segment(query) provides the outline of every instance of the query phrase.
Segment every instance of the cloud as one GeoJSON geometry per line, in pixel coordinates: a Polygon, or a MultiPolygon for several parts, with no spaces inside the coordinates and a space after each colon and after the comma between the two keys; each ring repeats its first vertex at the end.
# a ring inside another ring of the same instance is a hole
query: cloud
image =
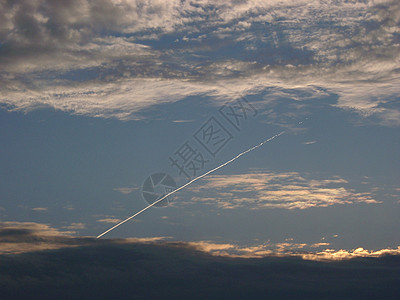
{"type": "Polygon", "coordinates": [[[227,209],[247,208],[252,209],[274,208],[293,209],[306,209],[314,207],[327,207],[332,205],[361,203],[376,204],[381,202],[374,199],[372,193],[368,192],[357,192],[347,187],[348,181],[338,177],[327,179],[312,179],[304,177],[296,172],[277,173],[271,172],[264,172],[262,173],[256,173],[229,175],[211,175],[204,179],[204,184],[198,187],[191,187],[190,190],[200,195],[194,197],[187,201],[181,202],[184,205],[199,203],[203,203],[209,205],[215,205],[220,208],[227,209]],[[207,190],[206,196],[201,196],[207,190]]]}
{"type": "Polygon", "coordinates": [[[138,187],[118,187],[120,188],[116,188],[112,189],[126,195],[127,194],[129,194],[139,189],[138,187]]]}
{"type": "Polygon", "coordinates": [[[68,206],[64,206],[63,209],[70,210],[70,211],[76,209],[71,205],[66,205],[68,206]]]}
{"type": "Polygon", "coordinates": [[[192,122],[195,120],[174,120],[171,122],[176,123],[183,123],[192,122]]]}
{"type": "MultiPolygon", "coordinates": [[[[60,249],[72,247],[77,247],[95,245],[99,245],[108,242],[97,240],[93,237],[76,237],[72,235],[76,232],[69,230],[82,229],[86,226],[82,223],[73,223],[68,226],[62,227],[68,231],[62,231],[45,224],[30,222],[0,222],[0,255],[9,254],[18,254],[39,251],[60,249]]],[[[169,238],[170,237],[147,237],[145,238],[114,239],[114,242],[122,244],[131,243],[142,243],[159,242],[169,238]]]]}
{"type": "Polygon", "coordinates": [[[49,208],[41,207],[36,207],[31,209],[34,211],[47,211],[48,209],[49,208]]]}
{"type": "Polygon", "coordinates": [[[97,220],[97,222],[105,223],[114,224],[121,222],[121,220],[116,218],[105,218],[97,220]]]}
{"type": "Polygon", "coordinates": [[[27,111],[41,107],[49,107],[75,114],[124,119],[140,118],[140,112],[159,103],[171,103],[193,95],[206,95],[217,101],[236,98],[243,94],[252,94],[268,90],[290,90],[300,95],[305,89],[318,97],[321,89],[338,96],[337,107],[356,111],[387,126],[399,126],[400,108],[394,102],[400,92],[397,68],[400,57],[398,38],[400,5],[395,1],[338,1],[329,4],[318,1],[191,1],[99,1],[77,0],[66,3],[36,0],[34,1],[0,2],[0,60],[1,102],[7,109],[27,111]]]}
{"type": "MultiPolygon", "coordinates": [[[[61,231],[44,224],[29,222],[0,222],[0,255],[11,254],[18,254],[48,250],[62,249],[72,247],[98,247],[104,245],[134,245],[153,244],[162,248],[163,246],[190,249],[194,249],[214,256],[229,257],[254,258],[261,258],[270,256],[275,257],[300,257],[306,260],[314,260],[318,261],[333,260],[346,260],[359,257],[380,257],[388,255],[400,255],[400,246],[397,248],[385,248],[378,250],[367,250],[361,247],[351,250],[340,249],[340,250],[329,249],[330,243],[326,242],[308,243],[302,243],[296,242],[291,238],[287,239],[283,242],[274,243],[268,242],[261,244],[248,246],[231,243],[219,243],[211,241],[165,242],[173,237],[155,237],[112,239],[96,239],[93,237],[75,237],[71,235],[72,231],[61,231]]],[[[80,229],[84,228],[84,223],[73,223],[69,226],[62,227],[66,229],[80,229]]]]}
{"type": "Polygon", "coordinates": [[[45,224],[41,224],[32,222],[0,222],[0,254],[14,253],[13,254],[50,249],[57,249],[65,247],[77,246],[84,243],[84,239],[73,239],[70,235],[72,231],[60,231],[45,224]]]}
{"type": "Polygon", "coordinates": [[[274,245],[276,250],[271,251],[268,245],[260,245],[241,247],[236,245],[203,241],[190,243],[176,242],[164,242],[159,238],[151,238],[146,241],[139,239],[124,239],[98,240],[91,238],[75,238],[69,237],[45,225],[34,223],[3,222],[0,234],[1,247],[0,290],[3,299],[81,298],[84,294],[99,299],[122,298],[128,295],[133,298],[165,298],[165,294],[172,298],[186,298],[195,295],[200,298],[233,298],[241,295],[253,298],[288,298],[297,297],[374,298],[396,298],[399,292],[399,271],[400,248],[369,251],[361,248],[335,251],[327,249],[317,252],[317,256],[304,251],[308,247],[322,248],[327,245],[287,242],[274,245]],[[58,243],[60,247],[40,249],[34,246],[40,243],[54,243],[55,236],[59,238],[58,243]],[[5,243],[13,243],[24,247],[8,252],[3,250],[5,243]],[[233,254],[225,252],[233,250],[238,253],[237,257],[233,254]],[[26,244],[32,247],[29,251],[26,244]]]}
{"type": "Polygon", "coordinates": [[[340,249],[340,250],[329,249],[330,244],[326,242],[322,242],[310,244],[304,243],[295,243],[291,241],[279,243],[269,243],[253,246],[241,246],[233,244],[214,243],[207,241],[201,241],[197,242],[189,242],[188,245],[192,246],[196,249],[209,253],[214,256],[240,257],[243,258],[262,258],[267,256],[282,257],[300,257],[305,260],[320,261],[332,261],[347,260],[355,258],[378,257],[389,255],[400,255],[400,245],[396,248],[386,248],[378,250],[367,250],[361,247],[355,249],[349,250],[340,249]],[[319,248],[327,248],[322,250],[314,250],[319,248]]]}
{"type": "Polygon", "coordinates": [[[301,256],[305,259],[316,260],[330,260],[328,261],[337,260],[345,260],[354,258],[367,257],[380,257],[388,255],[400,255],[400,246],[398,246],[397,249],[382,249],[375,251],[371,250],[367,250],[361,247],[350,251],[341,249],[342,250],[327,249],[323,251],[311,254],[304,254],[301,256]]]}
{"type": "Polygon", "coordinates": [[[83,223],[75,222],[76,223],[71,223],[70,225],[62,227],[65,229],[74,230],[81,229],[85,229],[86,227],[87,226],[83,223]]]}

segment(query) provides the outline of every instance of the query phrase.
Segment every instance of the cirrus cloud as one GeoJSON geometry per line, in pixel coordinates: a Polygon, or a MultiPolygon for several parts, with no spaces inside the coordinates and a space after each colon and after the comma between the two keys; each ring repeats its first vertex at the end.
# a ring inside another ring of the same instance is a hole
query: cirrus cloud
{"type": "Polygon", "coordinates": [[[337,1],[333,3],[318,1],[209,1],[104,1],[77,0],[66,3],[36,0],[34,1],[0,2],[0,59],[1,103],[10,109],[27,111],[45,106],[72,113],[100,117],[115,117],[121,119],[138,118],[139,112],[160,103],[171,103],[192,95],[207,95],[216,99],[237,97],[241,94],[257,93],[268,88],[315,91],[315,87],[322,88],[338,96],[337,106],[359,112],[364,116],[377,118],[382,125],[398,126],[400,110],[396,102],[400,84],[397,70],[399,61],[399,4],[395,1],[337,1]]]}

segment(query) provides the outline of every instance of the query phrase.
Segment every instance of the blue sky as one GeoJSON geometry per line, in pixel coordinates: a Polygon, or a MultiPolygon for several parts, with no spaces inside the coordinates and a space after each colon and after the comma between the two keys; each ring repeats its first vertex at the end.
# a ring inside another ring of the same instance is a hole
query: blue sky
{"type": "MultiPolygon", "coordinates": [[[[95,236],[149,204],[143,198],[142,185],[150,175],[160,173],[171,176],[178,186],[232,158],[239,153],[285,130],[282,135],[174,195],[167,208],[152,208],[104,237],[137,238],[159,237],[170,240],[200,243],[261,247],[256,249],[307,249],[318,253],[330,249],[351,251],[360,247],[373,250],[399,247],[400,178],[399,31],[399,5],[394,1],[331,2],[309,1],[170,1],[89,1],[77,0],[66,3],[35,1],[0,2],[0,142],[1,148],[0,221],[6,224],[39,223],[74,236],[95,236]],[[184,170],[177,169],[184,162],[184,170]]],[[[165,186],[159,185],[156,193],[163,193],[165,186]]]]}

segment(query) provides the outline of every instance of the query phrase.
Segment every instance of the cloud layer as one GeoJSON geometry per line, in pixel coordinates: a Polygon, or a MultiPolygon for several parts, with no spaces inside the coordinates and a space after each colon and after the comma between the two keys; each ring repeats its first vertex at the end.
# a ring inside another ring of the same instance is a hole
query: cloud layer
{"type": "Polygon", "coordinates": [[[10,109],[27,110],[45,106],[78,114],[125,119],[139,117],[138,112],[159,103],[171,103],[192,95],[208,95],[217,100],[237,97],[241,94],[256,93],[266,89],[283,89],[315,91],[315,87],[322,88],[339,97],[337,106],[376,116],[384,125],[398,125],[400,111],[396,101],[399,91],[399,4],[395,1],[337,1],[331,4],[320,1],[200,1],[98,1],[78,0],[65,2],[36,1],[0,2],[0,59],[1,103],[10,109]]]}
{"type": "Polygon", "coordinates": [[[192,197],[190,201],[183,202],[184,205],[198,203],[202,203],[210,205],[215,205],[220,208],[229,209],[244,208],[253,209],[272,208],[295,209],[306,209],[314,207],[325,207],[341,204],[368,203],[375,204],[382,203],[374,199],[372,193],[368,192],[358,192],[347,187],[348,182],[342,178],[314,179],[307,178],[296,172],[279,173],[269,172],[262,172],[258,173],[227,175],[211,175],[204,179],[205,182],[200,187],[191,187],[190,190],[196,194],[201,194],[206,191],[207,197],[198,196],[192,197]]]}
{"type": "Polygon", "coordinates": [[[213,256],[251,258],[276,257],[300,257],[305,260],[326,261],[331,261],[346,260],[359,257],[381,257],[387,255],[400,255],[400,246],[396,249],[367,250],[360,247],[350,250],[341,249],[337,250],[330,248],[330,243],[325,241],[313,243],[304,243],[294,242],[293,239],[287,239],[283,242],[277,243],[266,242],[262,244],[249,246],[240,245],[232,243],[218,243],[211,241],[167,242],[170,237],[129,238],[121,239],[96,239],[93,237],[76,237],[72,236],[73,232],[69,231],[61,231],[44,224],[29,222],[0,222],[0,255],[19,254],[49,250],[54,250],[75,247],[98,247],[106,245],[135,245],[142,246],[145,244],[152,244],[161,248],[165,246],[196,250],[213,256]]]}
{"type": "MultiPolygon", "coordinates": [[[[260,298],[264,297],[283,298],[303,297],[308,298],[357,298],[395,298],[399,293],[399,249],[378,251],[369,256],[369,251],[358,249],[350,253],[356,259],[326,262],[305,260],[288,254],[279,257],[266,254],[261,258],[237,258],[207,254],[207,252],[224,251],[235,246],[207,243],[144,243],[136,240],[99,240],[67,237],[55,234],[53,229],[39,224],[8,223],[0,231],[0,239],[16,242],[29,238],[31,246],[57,235],[65,246],[56,250],[29,252],[16,255],[8,255],[0,254],[1,263],[0,274],[0,291],[2,299],[78,299],[84,296],[99,299],[132,298],[176,298],[226,298],[243,297],[260,298]],[[66,247],[72,244],[79,247],[66,247]]],[[[261,253],[261,246],[241,250],[246,253],[261,253]]]]}

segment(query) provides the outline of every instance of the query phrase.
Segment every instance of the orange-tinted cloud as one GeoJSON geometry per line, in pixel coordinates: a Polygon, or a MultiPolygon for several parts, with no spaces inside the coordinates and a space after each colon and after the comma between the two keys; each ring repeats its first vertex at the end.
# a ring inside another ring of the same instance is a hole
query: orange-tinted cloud
{"type": "Polygon", "coordinates": [[[330,260],[344,260],[359,257],[380,257],[386,255],[400,255],[400,246],[394,249],[389,248],[385,248],[375,251],[366,249],[359,247],[355,249],[347,250],[342,249],[336,250],[328,248],[331,245],[327,242],[309,243],[294,242],[293,239],[287,239],[283,242],[279,243],[273,243],[269,242],[257,245],[245,246],[232,243],[219,243],[211,241],[175,242],[165,242],[172,237],[129,238],[121,239],[109,239],[99,240],[92,237],[75,237],[71,236],[71,232],[65,231],[60,231],[44,224],[29,222],[2,222],[0,225],[0,254],[17,254],[36,251],[52,250],[71,247],[86,246],[100,246],[106,244],[126,245],[131,244],[142,244],[155,243],[161,245],[167,245],[180,248],[190,248],[216,256],[236,257],[247,258],[261,258],[270,256],[279,257],[299,257],[305,260],[315,260],[319,261],[330,260]]]}
{"type": "Polygon", "coordinates": [[[372,193],[362,192],[357,192],[348,187],[348,182],[344,179],[336,177],[328,179],[308,179],[295,172],[278,173],[270,172],[265,172],[261,173],[240,174],[232,175],[213,175],[204,179],[205,183],[200,186],[190,189],[198,194],[207,191],[207,197],[197,196],[192,198],[191,201],[214,205],[224,209],[245,208],[251,209],[270,208],[299,209],[305,209],[313,207],[325,207],[339,204],[370,203],[376,204],[381,202],[373,198],[372,193]]]}
{"type": "Polygon", "coordinates": [[[245,247],[229,243],[220,243],[220,244],[208,241],[200,241],[196,242],[188,242],[187,244],[199,250],[206,252],[215,256],[239,257],[246,258],[262,258],[268,256],[279,256],[277,257],[291,256],[300,257],[305,260],[328,261],[346,260],[358,257],[379,257],[387,255],[400,255],[400,246],[394,249],[390,248],[385,248],[375,251],[371,250],[367,250],[361,247],[355,249],[347,250],[342,249],[338,250],[330,249],[329,248],[317,251],[312,251],[312,249],[320,248],[329,246],[329,243],[316,243],[312,244],[287,242],[281,243],[267,243],[267,244],[245,247]]]}

